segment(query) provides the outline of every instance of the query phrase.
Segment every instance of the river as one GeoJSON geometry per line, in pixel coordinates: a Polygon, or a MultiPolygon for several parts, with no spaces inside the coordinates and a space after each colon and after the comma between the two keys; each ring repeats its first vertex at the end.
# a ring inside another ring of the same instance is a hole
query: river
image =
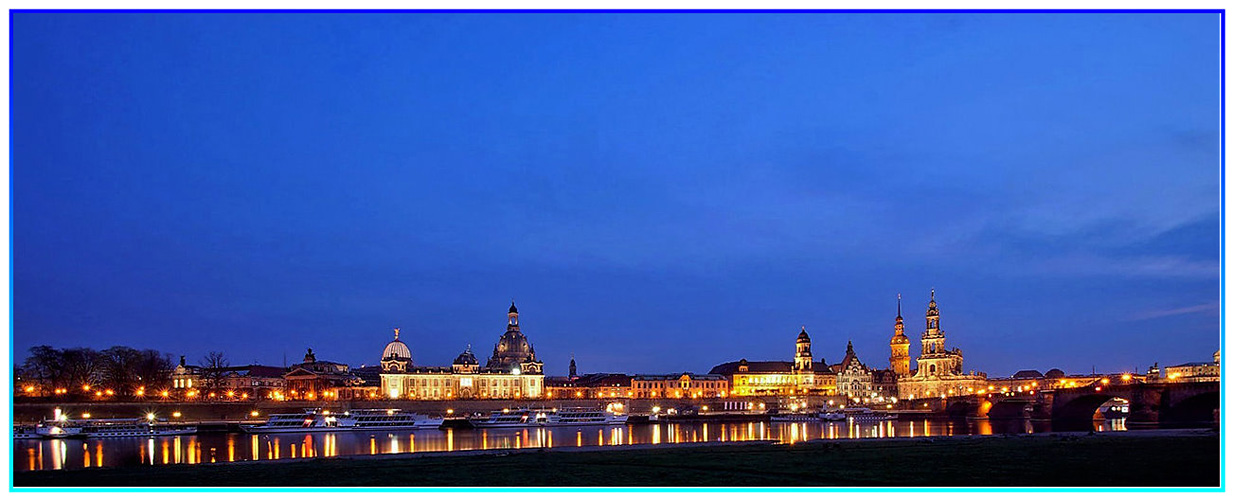
{"type": "MultiPolygon", "coordinates": [[[[893,421],[863,423],[833,422],[790,423],[780,422],[718,423],[714,422],[653,423],[612,426],[596,426],[446,430],[365,431],[265,434],[217,433],[146,438],[16,440],[14,446],[14,466],[17,471],[76,469],[94,467],[150,466],[364,455],[504,449],[541,448],[762,440],[791,443],[815,439],[872,439],[898,437],[939,436],[1048,432],[1048,424],[1029,421],[975,420],[967,421],[931,420],[893,421]]],[[[1093,430],[1100,432],[1126,430],[1123,418],[1093,421],[1093,430]]]]}

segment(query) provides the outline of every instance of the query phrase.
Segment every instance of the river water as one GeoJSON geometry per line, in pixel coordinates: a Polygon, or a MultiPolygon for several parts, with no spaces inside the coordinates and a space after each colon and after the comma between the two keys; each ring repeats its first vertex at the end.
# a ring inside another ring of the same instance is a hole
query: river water
{"type": "MultiPolygon", "coordinates": [[[[474,450],[568,447],[763,440],[791,443],[815,439],[872,439],[896,437],[939,436],[1048,432],[1048,425],[1029,421],[951,420],[893,421],[864,423],[838,422],[789,423],[781,422],[718,423],[714,422],[651,423],[614,426],[597,426],[447,430],[360,431],[266,434],[216,433],[152,438],[18,440],[14,442],[14,466],[16,471],[76,469],[93,467],[150,466],[323,457],[474,450]]],[[[1093,431],[1125,431],[1125,419],[1093,421],[1093,431]]]]}

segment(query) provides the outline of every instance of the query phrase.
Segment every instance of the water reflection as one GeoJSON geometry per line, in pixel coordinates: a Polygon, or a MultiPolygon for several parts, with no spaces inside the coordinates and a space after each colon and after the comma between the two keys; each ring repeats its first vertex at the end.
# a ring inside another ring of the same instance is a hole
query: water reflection
{"type": "MultiPolygon", "coordinates": [[[[796,443],[818,438],[827,439],[849,438],[853,439],[956,435],[1022,434],[1049,430],[1046,423],[1027,421],[990,421],[905,420],[901,421],[842,422],[754,422],[658,423],[605,427],[565,427],[522,429],[506,429],[385,431],[257,435],[222,433],[167,437],[72,440],[20,440],[15,442],[13,464],[19,470],[33,470],[189,463],[270,460],[286,457],[301,458],[472,450],[532,448],[562,446],[618,446],[649,443],[714,442],[761,440],[796,443]]],[[[1125,418],[1096,420],[1092,428],[1097,432],[1125,431],[1125,418]]]]}

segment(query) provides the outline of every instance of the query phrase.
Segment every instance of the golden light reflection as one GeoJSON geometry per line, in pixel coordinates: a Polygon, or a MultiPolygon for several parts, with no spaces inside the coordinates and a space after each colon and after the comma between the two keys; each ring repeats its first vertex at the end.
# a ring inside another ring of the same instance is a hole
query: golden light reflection
{"type": "Polygon", "coordinates": [[[250,445],[250,455],[253,460],[260,460],[260,448],[258,436],[254,434],[251,436],[250,445]]]}
{"type": "Polygon", "coordinates": [[[103,444],[101,441],[96,443],[95,451],[96,465],[98,468],[103,466],[104,453],[103,452],[103,444]]]}
{"type": "Polygon", "coordinates": [[[230,462],[235,462],[235,446],[234,437],[229,435],[227,442],[227,452],[228,456],[227,461],[230,462]]]}

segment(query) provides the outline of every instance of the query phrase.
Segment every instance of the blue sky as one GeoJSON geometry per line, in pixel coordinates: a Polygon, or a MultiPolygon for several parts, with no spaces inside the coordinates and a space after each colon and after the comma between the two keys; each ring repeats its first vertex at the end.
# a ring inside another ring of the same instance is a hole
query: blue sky
{"type": "Polygon", "coordinates": [[[963,349],[967,368],[1004,376],[1017,370],[1114,371],[1207,359],[1219,347],[1220,143],[1220,17],[1210,14],[18,14],[12,24],[11,106],[14,353],[19,360],[31,345],[155,348],[194,360],[220,349],[235,363],[297,361],[310,346],[322,359],[373,364],[398,326],[419,365],[443,365],[471,343],[484,359],[503,330],[509,299],[517,298],[525,331],[551,374],[563,374],[572,352],[582,372],[704,371],[724,361],[790,359],[800,325],[809,328],[816,356],[836,363],[850,339],[864,362],[885,368],[899,292],[915,357],[930,288],[936,288],[948,345],[963,349]]]}

